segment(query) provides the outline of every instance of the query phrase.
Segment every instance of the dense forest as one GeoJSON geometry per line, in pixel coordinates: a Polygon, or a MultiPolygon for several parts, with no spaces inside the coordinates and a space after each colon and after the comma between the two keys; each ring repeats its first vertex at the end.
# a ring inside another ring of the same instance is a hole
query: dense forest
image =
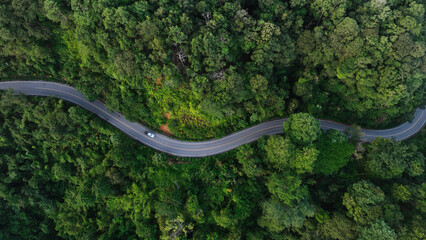
{"type": "Polygon", "coordinates": [[[284,126],[284,134],[261,138],[258,142],[213,157],[188,159],[172,157],[139,144],[84,109],[53,98],[13,96],[11,92],[2,92],[0,102],[0,215],[0,239],[238,239],[389,239],[420,240],[426,238],[426,185],[424,181],[426,130],[422,130],[415,138],[402,142],[378,138],[370,144],[357,143],[336,130],[321,131],[317,120],[307,113],[292,114],[284,126]]]}
{"type": "Polygon", "coordinates": [[[188,139],[203,139],[215,137],[273,118],[283,117],[296,112],[308,112],[315,116],[371,127],[384,127],[407,120],[413,111],[424,102],[426,65],[424,16],[425,7],[421,0],[353,0],[291,0],[205,1],[183,0],[139,1],[121,0],[84,1],[70,0],[2,0],[0,8],[0,76],[4,79],[22,76],[45,76],[59,79],[76,87],[89,97],[104,100],[109,107],[123,113],[127,118],[147,124],[156,130],[166,123],[175,136],[188,139]]]}
{"type": "Polygon", "coordinates": [[[154,129],[162,129],[181,139],[202,140],[218,137],[270,119],[290,117],[283,127],[283,134],[263,138],[226,153],[206,158],[178,158],[157,152],[136,142],[84,109],[54,98],[14,96],[11,91],[0,91],[0,239],[309,239],[409,240],[426,238],[426,185],[425,181],[426,129],[411,139],[401,142],[380,138],[368,143],[359,142],[356,128],[352,129],[352,138],[336,130],[322,131],[316,118],[325,118],[372,128],[389,127],[410,119],[414,110],[425,105],[426,54],[425,2],[418,0],[246,0],[233,1],[157,0],[138,1],[126,0],[0,0],[0,80],[38,78],[64,82],[74,86],[91,99],[99,99],[131,120],[140,122],[154,129]]]}

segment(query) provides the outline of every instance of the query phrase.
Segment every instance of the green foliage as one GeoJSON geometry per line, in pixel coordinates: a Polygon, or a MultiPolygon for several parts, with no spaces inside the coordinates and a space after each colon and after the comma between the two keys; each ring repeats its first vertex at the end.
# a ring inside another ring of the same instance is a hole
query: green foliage
{"type": "Polygon", "coordinates": [[[185,236],[190,232],[192,231],[193,227],[191,224],[185,224],[185,222],[182,216],[179,216],[175,219],[170,219],[166,220],[165,225],[164,232],[165,230],[165,235],[164,235],[160,238],[165,240],[170,239],[175,239],[179,237],[179,235],[184,234],[185,236]]]}
{"type": "Polygon", "coordinates": [[[280,232],[286,228],[295,227],[301,227],[306,218],[314,216],[314,208],[310,204],[305,201],[301,201],[299,205],[291,208],[287,206],[282,204],[279,200],[272,198],[262,203],[262,215],[258,221],[259,226],[267,229],[272,232],[280,232]]]}
{"type": "Polygon", "coordinates": [[[317,26],[307,29],[298,36],[297,47],[303,67],[303,72],[297,78],[316,79],[318,87],[314,88],[311,99],[303,99],[305,103],[318,104],[323,108],[316,108],[314,113],[332,116],[337,119],[366,124],[372,126],[383,125],[393,122],[392,118],[399,117],[413,111],[413,105],[420,106],[424,95],[423,83],[426,75],[419,68],[424,63],[425,46],[423,37],[425,32],[424,22],[420,16],[424,16],[424,5],[419,1],[377,1],[355,2],[323,1],[318,0],[309,4],[317,26]],[[323,99],[323,93],[328,96],[323,99]]]}
{"type": "Polygon", "coordinates": [[[293,88],[293,93],[297,96],[301,97],[304,99],[310,99],[312,96],[313,86],[312,82],[308,80],[305,78],[299,78],[297,82],[295,84],[293,88]]]}
{"type": "Polygon", "coordinates": [[[407,186],[400,184],[394,184],[392,188],[392,195],[395,200],[405,202],[409,200],[411,200],[411,194],[410,190],[407,186]]]}
{"type": "Polygon", "coordinates": [[[305,198],[308,194],[307,187],[302,185],[302,180],[299,176],[294,174],[290,172],[285,172],[283,173],[274,173],[268,178],[268,182],[266,183],[267,189],[268,187],[269,192],[275,196],[287,205],[292,206],[296,204],[300,200],[305,198]]]}
{"type": "Polygon", "coordinates": [[[384,221],[376,221],[370,225],[366,227],[365,227],[360,231],[359,240],[375,240],[379,239],[388,240],[396,240],[397,236],[394,230],[387,225],[384,221]]]}
{"type": "Polygon", "coordinates": [[[320,125],[319,121],[315,119],[312,115],[305,113],[298,113],[290,116],[284,124],[283,130],[286,135],[290,138],[292,142],[303,145],[309,144],[315,141],[320,133],[320,125]]]}
{"type": "Polygon", "coordinates": [[[355,58],[349,58],[345,60],[338,66],[336,75],[339,79],[343,79],[348,77],[352,77],[354,69],[355,69],[355,58]]]}
{"type": "Polygon", "coordinates": [[[262,160],[256,153],[255,155],[255,149],[248,145],[241,145],[237,150],[236,157],[238,161],[242,166],[242,170],[249,178],[261,176],[265,173],[265,170],[263,169],[262,160]]]}
{"type": "Polygon", "coordinates": [[[196,195],[190,195],[187,200],[186,204],[187,210],[191,217],[192,218],[199,223],[201,223],[205,222],[203,209],[201,209],[201,207],[199,205],[198,199],[196,195]]]}
{"type": "MultiPolygon", "coordinates": [[[[391,127],[406,120],[416,108],[424,104],[424,84],[426,75],[424,5],[422,1],[342,1],[338,0],[290,1],[265,0],[253,1],[115,1],[3,0],[0,7],[0,78],[53,78],[76,87],[91,99],[99,99],[128,118],[158,130],[166,122],[175,137],[182,139],[207,139],[216,138],[266,120],[281,118],[296,112],[306,112],[319,117],[369,127],[391,127]]],[[[354,161],[348,161],[355,149],[341,133],[332,130],[321,135],[318,122],[309,114],[292,114],[284,126],[285,136],[273,136],[224,154],[201,159],[182,159],[156,152],[135,142],[83,109],[55,99],[15,97],[11,92],[0,92],[0,239],[358,239],[425,239],[426,187],[424,182],[425,130],[406,142],[378,139],[369,145],[358,143],[354,161]]],[[[359,140],[359,128],[353,126],[347,133],[353,143],[359,140]]]]}
{"type": "Polygon", "coordinates": [[[267,160],[274,167],[282,171],[286,169],[289,165],[289,161],[295,157],[296,152],[296,148],[288,138],[284,138],[278,135],[275,135],[268,138],[265,148],[267,160]]]}
{"type": "Polygon", "coordinates": [[[333,217],[325,221],[321,227],[322,230],[325,236],[334,239],[338,239],[342,240],[347,239],[354,239],[355,235],[355,230],[354,223],[349,219],[339,213],[335,213],[333,217]]]}
{"type": "Polygon", "coordinates": [[[321,174],[328,175],[333,173],[337,171],[341,168],[345,166],[349,160],[355,149],[348,141],[347,137],[343,135],[340,131],[332,130],[328,130],[325,134],[321,135],[319,139],[316,144],[319,151],[318,159],[315,163],[314,171],[321,174]]]}
{"type": "Polygon", "coordinates": [[[424,216],[419,215],[415,215],[410,222],[408,222],[406,226],[401,227],[398,232],[398,239],[407,240],[411,239],[416,240],[424,239],[426,237],[425,222],[424,216]]]}
{"type": "Polygon", "coordinates": [[[423,39],[424,6],[417,1],[399,3],[379,1],[350,3],[335,1],[291,1],[287,3],[276,1],[234,1],[223,4],[213,1],[194,3],[175,1],[119,1],[98,3],[91,0],[83,3],[52,0],[6,0],[0,11],[1,46],[0,55],[0,73],[3,78],[10,76],[53,76],[78,88],[89,97],[103,100],[110,107],[121,112],[130,119],[143,122],[158,130],[166,121],[164,114],[169,113],[169,126],[173,134],[181,138],[194,139],[214,138],[265,120],[281,117],[296,110],[369,126],[385,125],[396,121],[422,104],[423,94],[425,45],[423,39]]]}
{"type": "Polygon", "coordinates": [[[312,144],[311,146],[307,146],[302,148],[303,149],[297,149],[294,158],[290,160],[289,165],[291,168],[295,169],[296,173],[300,174],[308,172],[311,173],[313,169],[315,163],[319,154],[319,152],[312,144]]]}
{"type": "Polygon", "coordinates": [[[405,171],[411,176],[418,176],[424,173],[425,158],[422,153],[416,151],[417,148],[408,146],[403,143],[381,138],[378,138],[371,142],[369,154],[367,154],[366,169],[369,174],[374,177],[383,179],[387,179],[400,177],[405,171]]]}
{"type": "Polygon", "coordinates": [[[260,75],[253,76],[255,77],[250,78],[250,82],[251,90],[256,93],[257,92],[265,91],[267,88],[267,86],[268,82],[266,78],[260,75]]]}
{"type": "MultiPolygon", "coordinates": [[[[0,222],[3,238],[61,238],[65,239],[86,238],[114,239],[118,238],[167,239],[184,239],[191,236],[204,239],[251,238],[304,238],[321,234],[328,238],[342,239],[367,238],[375,235],[378,231],[393,232],[376,221],[385,221],[386,226],[391,226],[402,239],[421,239],[425,236],[422,229],[426,184],[416,184],[403,176],[400,183],[386,182],[382,183],[387,195],[378,188],[365,180],[352,184],[358,177],[354,163],[327,177],[307,174],[315,162],[316,155],[334,153],[326,148],[315,148],[311,145],[299,146],[280,136],[259,139],[258,144],[243,146],[232,152],[204,159],[178,160],[139,145],[84,110],[53,99],[34,99],[30,101],[23,97],[14,97],[11,92],[2,93],[0,104],[2,143],[0,147],[2,152],[0,188],[0,205],[5,217],[0,222]],[[339,204],[342,198],[340,192],[348,186],[348,190],[343,197],[343,204],[353,221],[343,216],[344,212],[339,204]],[[293,153],[282,163],[278,157],[290,145],[293,153]],[[314,205],[320,209],[315,212],[314,205]]],[[[338,132],[330,131],[320,136],[316,144],[347,143],[347,138],[338,132]]],[[[418,151],[414,144],[419,140],[415,139],[408,144],[408,151],[418,151]]],[[[378,149],[367,147],[367,155],[381,153],[378,149]]]]}
{"type": "Polygon", "coordinates": [[[343,205],[348,209],[347,215],[353,218],[357,222],[363,224],[367,224],[382,216],[382,212],[383,213],[380,205],[384,200],[385,196],[380,188],[367,181],[363,180],[354,184],[349,187],[347,192],[343,195],[343,205]]]}

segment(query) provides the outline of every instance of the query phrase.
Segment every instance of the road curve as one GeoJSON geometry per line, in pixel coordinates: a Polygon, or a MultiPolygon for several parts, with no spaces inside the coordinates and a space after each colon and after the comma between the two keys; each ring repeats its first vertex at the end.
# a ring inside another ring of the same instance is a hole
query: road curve
{"type": "MultiPolygon", "coordinates": [[[[214,155],[231,150],[243,144],[255,141],[262,136],[282,133],[282,126],[286,118],[264,122],[260,124],[234,133],[219,139],[198,142],[182,141],[170,138],[158,133],[155,138],[151,138],[144,134],[145,131],[153,131],[138,123],[127,121],[124,116],[117,112],[108,110],[104,104],[97,100],[91,102],[73,87],[61,83],[42,81],[6,81],[0,83],[0,90],[14,89],[15,94],[19,94],[41,96],[53,96],[83,107],[97,115],[132,138],[146,145],[155,149],[172,155],[184,157],[201,157],[214,155]]],[[[391,129],[380,130],[362,129],[364,133],[362,140],[366,141],[370,141],[376,137],[393,138],[397,140],[403,140],[417,133],[425,125],[426,119],[426,111],[422,109],[416,109],[415,117],[411,123],[407,122],[391,129]]],[[[326,130],[331,129],[342,131],[349,126],[326,120],[320,120],[322,129],[326,130]]]]}

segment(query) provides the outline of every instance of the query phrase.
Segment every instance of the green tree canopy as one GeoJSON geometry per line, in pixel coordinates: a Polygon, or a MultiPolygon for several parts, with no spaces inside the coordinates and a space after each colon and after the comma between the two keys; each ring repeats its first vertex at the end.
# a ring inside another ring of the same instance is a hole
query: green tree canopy
{"type": "Polygon", "coordinates": [[[288,167],[290,160],[294,159],[296,152],[296,148],[288,138],[284,138],[279,135],[273,135],[268,138],[267,143],[265,147],[266,155],[266,160],[271,163],[272,166],[282,171],[288,167]]]}
{"type": "Polygon", "coordinates": [[[381,208],[381,204],[384,200],[385,196],[382,190],[378,187],[374,185],[370,182],[363,180],[353,184],[349,187],[347,192],[343,195],[343,204],[347,209],[347,215],[352,218],[357,222],[363,224],[367,224],[371,222],[380,217],[383,213],[381,208]]]}
{"type": "Polygon", "coordinates": [[[371,142],[369,153],[367,154],[366,169],[369,174],[374,177],[383,179],[387,179],[399,177],[406,171],[409,175],[416,176],[421,175],[424,171],[424,164],[425,158],[422,153],[416,151],[416,148],[412,148],[401,142],[396,142],[392,140],[381,138],[377,138],[371,142]]]}
{"type": "Polygon", "coordinates": [[[314,209],[312,205],[305,201],[301,201],[299,205],[293,207],[289,207],[283,204],[278,200],[274,198],[267,200],[261,204],[262,208],[262,215],[258,221],[259,226],[267,229],[272,232],[279,232],[287,228],[294,227],[301,227],[307,216],[308,217],[314,217],[314,209]]]}
{"type": "Polygon", "coordinates": [[[302,174],[307,172],[311,173],[314,167],[314,163],[315,163],[319,154],[319,152],[315,147],[314,145],[309,145],[311,146],[306,146],[300,149],[297,149],[294,158],[290,159],[289,166],[295,170],[297,174],[302,174]]]}
{"type": "Polygon", "coordinates": [[[291,115],[288,120],[284,122],[283,130],[286,135],[290,138],[292,142],[303,145],[309,144],[315,141],[318,137],[321,131],[320,126],[320,122],[311,115],[307,113],[297,113],[291,115]]]}
{"type": "Polygon", "coordinates": [[[348,239],[354,239],[355,235],[356,236],[354,223],[349,219],[343,215],[339,214],[341,213],[336,213],[329,219],[324,221],[324,222],[321,227],[322,230],[325,236],[328,237],[335,239],[343,240],[348,239]]]}
{"type": "Polygon", "coordinates": [[[279,199],[284,203],[290,206],[294,206],[298,201],[307,197],[308,193],[308,187],[303,185],[302,180],[299,175],[295,174],[290,171],[287,171],[283,173],[274,172],[268,179],[266,185],[270,193],[275,196],[279,199]]]}
{"type": "Polygon", "coordinates": [[[321,135],[319,139],[316,144],[319,154],[318,159],[315,163],[314,172],[328,175],[337,171],[342,167],[346,165],[349,160],[355,149],[348,141],[347,137],[339,131],[335,130],[328,130],[325,134],[321,135]]]}
{"type": "Polygon", "coordinates": [[[379,239],[384,240],[396,240],[397,236],[394,230],[387,225],[383,220],[379,220],[379,221],[374,222],[370,225],[362,228],[359,235],[358,239],[361,240],[375,240],[379,239]]]}

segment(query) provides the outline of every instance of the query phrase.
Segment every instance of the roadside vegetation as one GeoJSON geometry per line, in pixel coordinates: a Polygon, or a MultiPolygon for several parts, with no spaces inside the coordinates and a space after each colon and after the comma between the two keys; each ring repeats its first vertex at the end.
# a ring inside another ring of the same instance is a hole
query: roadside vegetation
{"type": "Polygon", "coordinates": [[[255,143],[241,146],[233,151],[207,158],[178,158],[159,153],[134,141],[84,109],[53,98],[13,96],[11,92],[1,92],[0,105],[0,216],[0,239],[235,239],[398,239],[425,239],[425,185],[424,181],[425,155],[425,130],[411,140],[399,142],[378,138],[371,143],[351,143],[345,135],[335,130],[324,132],[319,129],[318,121],[308,114],[293,114],[285,125],[283,134],[262,138],[255,143]]]}
{"type": "Polygon", "coordinates": [[[157,130],[166,123],[175,136],[186,139],[206,139],[224,135],[270,119],[283,117],[295,112],[308,112],[318,117],[359,124],[365,127],[385,127],[405,121],[424,102],[426,67],[425,48],[424,6],[421,1],[410,0],[368,1],[315,0],[311,1],[248,0],[244,1],[170,1],[108,1],[4,0],[0,9],[0,77],[7,79],[13,76],[51,76],[76,87],[90,98],[103,100],[109,107],[123,113],[127,118],[147,124],[157,130]]]}
{"type": "Polygon", "coordinates": [[[157,152],[136,142],[84,109],[54,98],[14,96],[10,91],[0,91],[0,239],[341,239],[426,239],[426,189],[425,178],[426,130],[421,130],[414,138],[401,142],[378,138],[370,143],[358,143],[355,127],[351,139],[336,130],[322,131],[316,118],[325,118],[372,128],[389,127],[408,120],[416,108],[425,103],[426,50],[425,41],[425,3],[415,0],[359,1],[324,0],[180,1],[113,1],[5,0],[0,2],[0,76],[2,80],[38,77],[64,82],[76,87],[91,99],[99,99],[131,120],[141,122],[154,129],[167,126],[176,138],[200,140],[218,137],[270,119],[290,117],[283,127],[283,134],[263,138],[229,152],[207,158],[178,158],[157,152]]]}

